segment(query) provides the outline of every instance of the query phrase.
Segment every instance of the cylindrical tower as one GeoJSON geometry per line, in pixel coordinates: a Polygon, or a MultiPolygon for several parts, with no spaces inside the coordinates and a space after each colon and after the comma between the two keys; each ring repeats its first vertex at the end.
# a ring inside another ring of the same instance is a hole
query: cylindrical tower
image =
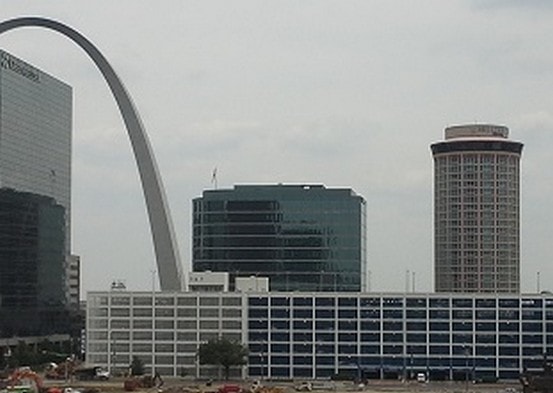
{"type": "Polygon", "coordinates": [[[520,292],[520,161],[523,143],[508,140],[508,128],[503,126],[478,124],[448,127],[445,131],[445,140],[431,145],[434,161],[434,203],[435,291],[440,292],[508,292],[515,293],[520,292]]]}

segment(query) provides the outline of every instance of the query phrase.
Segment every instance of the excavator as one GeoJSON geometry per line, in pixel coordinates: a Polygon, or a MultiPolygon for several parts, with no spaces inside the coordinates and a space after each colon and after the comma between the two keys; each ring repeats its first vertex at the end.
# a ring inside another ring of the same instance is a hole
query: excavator
{"type": "Polygon", "coordinates": [[[0,388],[0,392],[19,393],[41,393],[45,391],[42,379],[39,375],[27,367],[23,367],[15,370],[8,378],[4,390],[0,388]]]}
{"type": "Polygon", "coordinates": [[[57,387],[45,387],[42,378],[28,367],[22,367],[13,371],[6,380],[0,382],[0,393],[63,393],[67,391],[67,388],[65,389],[57,387]]]}

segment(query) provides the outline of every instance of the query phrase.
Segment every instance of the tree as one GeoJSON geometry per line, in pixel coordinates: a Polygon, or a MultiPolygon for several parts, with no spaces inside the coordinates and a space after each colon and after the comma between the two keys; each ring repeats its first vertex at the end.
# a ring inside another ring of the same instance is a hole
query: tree
{"type": "Polygon", "coordinates": [[[145,370],[144,369],[144,362],[138,357],[137,356],[133,356],[132,361],[130,365],[131,373],[131,375],[135,376],[139,376],[144,375],[145,370]]]}
{"type": "Polygon", "coordinates": [[[7,367],[7,357],[5,353],[3,348],[0,348],[0,369],[5,369],[3,368],[7,367]]]}
{"type": "Polygon", "coordinates": [[[23,341],[19,341],[17,345],[14,349],[10,358],[9,365],[11,367],[30,366],[34,366],[38,364],[37,357],[37,353],[33,352],[32,347],[27,344],[23,341]]]}
{"type": "Polygon", "coordinates": [[[229,375],[229,371],[232,366],[240,366],[246,364],[246,360],[248,353],[247,348],[240,343],[220,337],[220,338],[214,340],[210,340],[206,343],[200,345],[198,354],[200,364],[216,365],[223,367],[225,379],[228,379],[229,375]]]}

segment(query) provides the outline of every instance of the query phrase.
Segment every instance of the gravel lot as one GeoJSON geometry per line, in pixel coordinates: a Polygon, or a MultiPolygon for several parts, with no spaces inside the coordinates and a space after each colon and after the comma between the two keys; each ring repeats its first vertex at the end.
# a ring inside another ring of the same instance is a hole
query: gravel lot
{"type": "MultiPolygon", "coordinates": [[[[375,393],[416,392],[422,393],[427,392],[456,393],[513,393],[522,391],[520,385],[515,383],[476,384],[460,382],[438,382],[418,383],[414,381],[405,382],[393,381],[377,381],[371,381],[362,388],[350,382],[334,382],[315,383],[313,393],[336,393],[359,392],[375,393]]],[[[67,386],[84,393],[100,392],[123,393],[124,378],[115,378],[108,381],[76,381],[66,385],[64,381],[46,381],[46,386],[67,386]]],[[[224,381],[213,382],[211,386],[207,386],[204,381],[189,381],[176,378],[165,378],[161,391],[167,393],[216,393],[218,387],[224,384],[224,381]]],[[[294,393],[294,382],[263,381],[264,385],[271,388],[278,388],[284,393],[294,393]]],[[[246,390],[251,386],[251,381],[232,381],[228,383],[240,384],[246,390]]],[[[158,393],[157,388],[139,390],[135,392],[158,393]]]]}

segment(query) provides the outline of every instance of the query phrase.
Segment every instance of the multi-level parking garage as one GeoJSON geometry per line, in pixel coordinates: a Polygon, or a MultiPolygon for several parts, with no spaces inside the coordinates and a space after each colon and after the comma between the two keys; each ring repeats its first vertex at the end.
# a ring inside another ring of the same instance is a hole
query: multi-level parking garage
{"type": "Polygon", "coordinates": [[[168,292],[158,293],[114,291],[89,293],[87,309],[87,361],[113,369],[127,368],[133,356],[139,356],[148,368],[153,368],[165,375],[211,377],[216,370],[198,364],[197,353],[198,344],[219,336],[243,342],[250,349],[248,365],[241,370],[235,370],[235,376],[283,379],[328,378],[336,374],[377,378],[396,378],[424,372],[434,379],[474,379],[485,378],[516,379],[523,369],[541,369],[544,353],[553,351],[553,295],[519,295],[445,294],[307,293],[294,292],[252,293],[222,292],[218,293],[168,292]]]}

